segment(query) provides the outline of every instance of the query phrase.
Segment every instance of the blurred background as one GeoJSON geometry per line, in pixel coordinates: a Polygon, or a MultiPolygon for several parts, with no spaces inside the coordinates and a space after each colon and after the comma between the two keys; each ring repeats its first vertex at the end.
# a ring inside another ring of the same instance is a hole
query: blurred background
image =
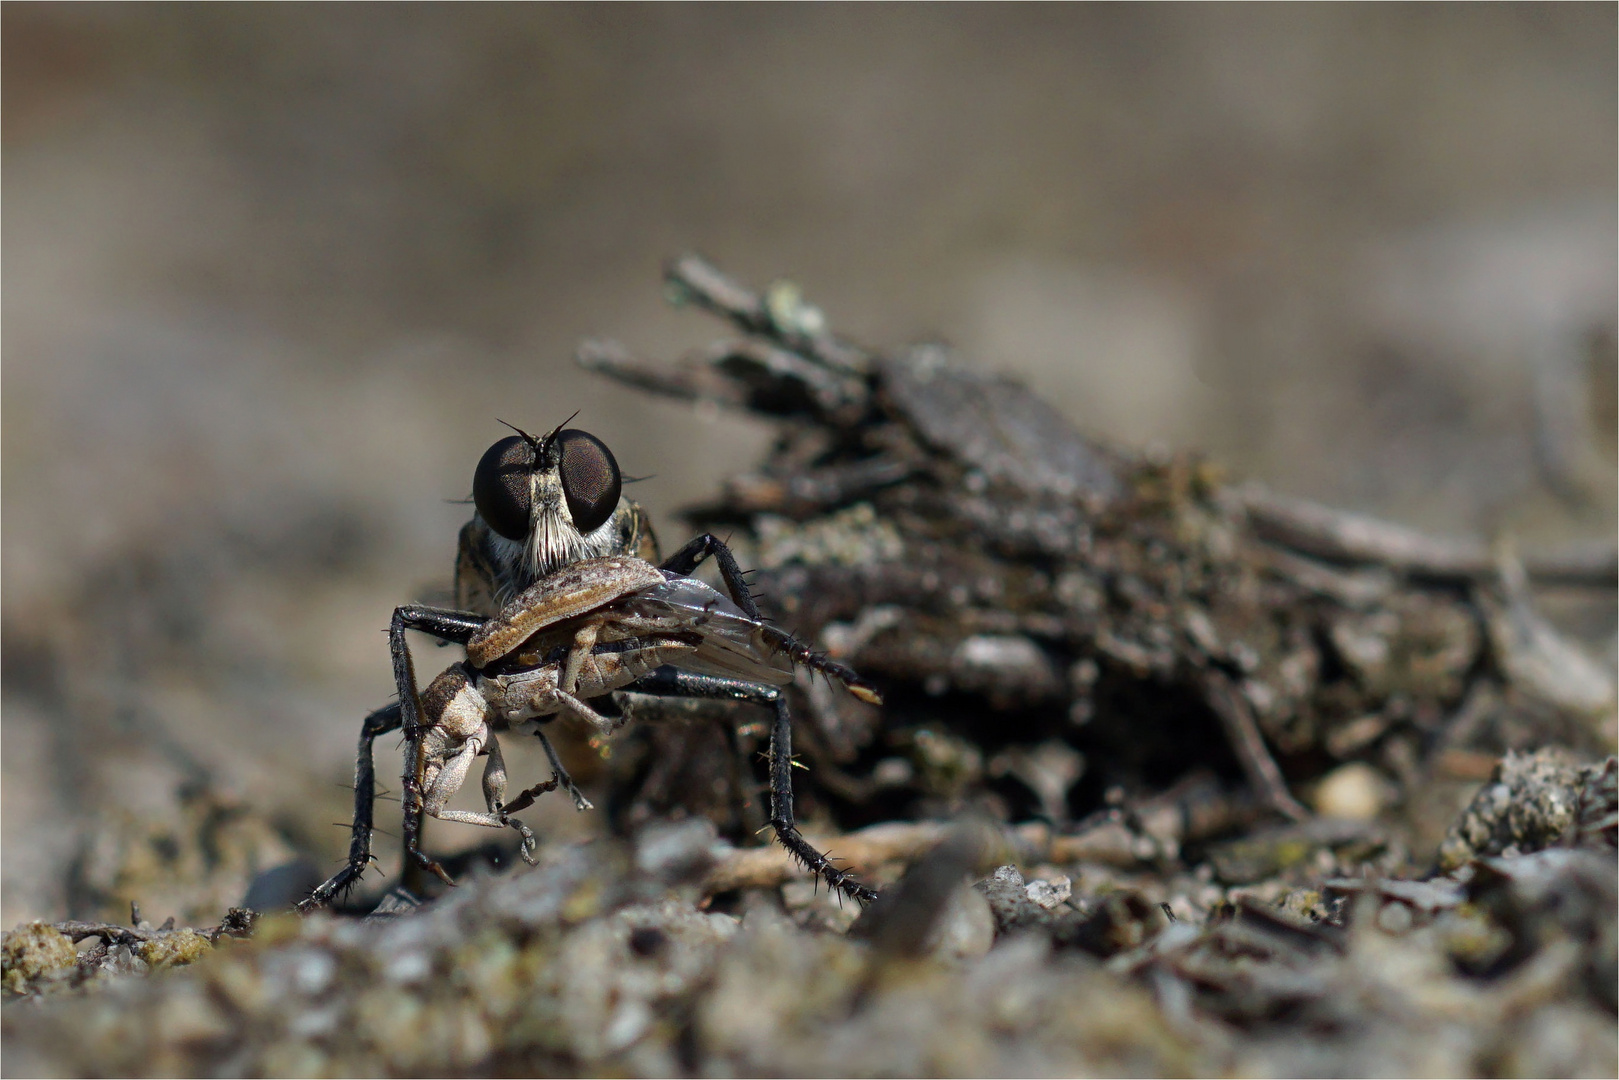
{"type": "MultiPolygon", "coordinates": [[[[444,597],[473,466],[504,420],[543,429],[571,414],[612,447],[670,542],[684,538],[674,514],[762,451],[768,428],[633,394],[574,370],[578,339],[606,334],[649,356],[671,357],[720,335],[718,324],[663,304],[660,261],[695,248],[750,285],[791,276],[844,334],[875,348],[927,337],[953,343],[962,360],[1020,374],[1090,433],[1124,446],[1200,447],[1237,477],[1448,534],[1515,538],[1523,551],[1613,536],[1615,523],[1616,11],[1613,5],[388,6],[6,4],[3,20],[3,862],[0,921],[116,912],[135,893],[150,916],[214,921],[258,873],[306,850],[336,859],[359,718],[391,695],[382,630],[396,602],[444,597]]],[[[1560,618],[1612,660],[1613,604],[1567,606],[1560,618]]],[[[589,827],[567,808],[537,822],[554,832],[589,827]]],[[[476,830],[441,828],[435,846],[482,841],[476,830]]]]}

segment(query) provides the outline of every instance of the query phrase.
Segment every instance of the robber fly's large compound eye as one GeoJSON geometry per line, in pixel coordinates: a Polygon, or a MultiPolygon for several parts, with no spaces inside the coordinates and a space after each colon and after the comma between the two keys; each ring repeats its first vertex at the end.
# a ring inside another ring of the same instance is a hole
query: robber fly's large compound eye
{"type": "Polygon", "coordinates": [[[526,540],[530,524],[531,476],[534,465],[534,451],[522,436],[514,435],[498,440],[484,454],[476,469],[473,485],[473,499],[478,512],[495,532],[508,539],[520,542],[526,540]]]}
{"type": "Polygon", "coordinates": [[[556,445],[560,453],[560,474],[561,484],[575,527],[582,533],[592,533],[610,518],[618,504],[621,490],[621,476],[613,455],[600,440],[584,431],[569,428],[556,435],[556,445]]]}

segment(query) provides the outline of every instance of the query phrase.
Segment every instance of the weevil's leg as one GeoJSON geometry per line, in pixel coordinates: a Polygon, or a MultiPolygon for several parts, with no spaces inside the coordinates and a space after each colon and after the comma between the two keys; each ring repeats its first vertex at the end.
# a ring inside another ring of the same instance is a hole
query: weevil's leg
{"type": "MultiPolygon", "coordinates": [[[[554,773],[550,779],[519,794],[506,808],[508,812],[523,809],[532,803],[538,795],[561,788],[567,791],[573,800],[578,811],[594,810],[593,804],[576,785],[542,727],[536,726],[533,733],[540,742],[554,773]]],[[[586,715],[582,717],[594,723],[607,722],[592,710],[584,706],[586,715]]]]}
{"type": "Polygon", "coordinates": [[[490,812],[497,812],[504,808],[508,777],[499,742],[495,734],[490,732],[486,749],[487,759],[482,778],[482,787],[485,803],[490,812]]]}
{"type": "Polygon", "coordinates": [[[495,828],[512,828],[521,835],[520,855],[530,865],[537,865],[532,853],[537,849],[537,841],[532,831],[504,811],[486,812],[451,810],[441,810],[431,815],[436,819],[456,823],[469,824],[495,828]]]}
{"type": "Polygon", "coordinates": [[[562,763],[552,744],[541,728],[536,727],[534,734],[539,740],[553,770],[551,783],[553,788],[559,785],[570,794],[578,811],[594,809],[593,805],[577,786],[562,763]]]}
{"type": "Polygon", "coordinates": [[[876,891],[858,882],[852,873],[833,866],[829,859],[804,840],[796,826],[792,780],[791,720],[785,695],[775,702],[775,717],[770,746],[770,762],[771,824],[778,840],[798,862],[811,872],[817,874],[831,886],[862,905],[876,898],[876,891]]]}
{"type": "Polygon", "coordinates": [[[375,783],[375,768],[373,746],[376,737],[400,728],[402,712],[400,704],[395,702],[369,715],[363,722],[356,763],[354,786],[354,811],[350,849],[347,863],[338,873],[319,886],[296,907],[299,912],[306,913],[325,906],[360,878],[371,861],[375,783]]]}
{"type": "Polygon", "coordinates": [[[490,734],[487,748],[479,737],[471,738],[439,773],[424,805],[426,813],[439,820],[495,828],[513,828],[522,837],[520,851],[525,862],[534,865],[532,854],[537,845],[533,832],[508,814],[501,804],[506,782],[505,768],[497,740],[490,734]],[[488,812],[465,811],[444,809],[444,804],[462,784],[472,760],[485,750],[489,754],[483,777],[484,794],[489,808],[488,812]]]}
{"type": "Polygon", "coordinates": [[[482,753],[488,733],[486,728],[482,733],[468,738],[456,752],[445,763],[424,791],[422,803],[422,810],[430,816],[439,817],[450,799],[463,786],[473,761],[482,753]]]}
{"type": "Polygon", "coordinates": [[[421,737],[422,711],[411,655],[405,633],[408,628],[463,643],[487,620],[474,614],[418,605],[407,605],[395,609],[389,628],[389,644],[407,744],[403,777],[403,830],[406,867],[416,866],[431,873],[447,884],[455,884],[441,866],[420,850],[423,810],[422,775],[425,764],[421,737]]]}
{"type": "MultiPolygon", "coordinates": [[[[518,794],[504,809],[509,813],[524,809],[533,804],[539,795],[556,790],[560,782],[558,777],[554,775],[551,779],[535,785],[518,794]]],[[[586,806],[578,809],[591,808],[587,801],[586,806]]]]}
{"type": "Polygon", "coordinates": [[[614,720],[602,715],[584,701],[573,695],[559,689],[551,692],[550,697],[560,708],[562,712],[590,723],[603,736],[611,734],[618,726],[614,720]]]}
{"type": "Polygon", "coordinates": [[[598,622],[589,622],[576,631],[572,645],[564,663],[564,667],[558,685],[561,690],[570,694],[577,693],[580,673],[584,662],[596,645],[601,627],[598,622]]]}
{"type": "Polygon", "coordinates": [[[719,567],[722,579],[731,597],[752,620],[763,621],[737,561],[727,545],[712,533],[705,533],[690,541],[661,565],[661,569],[677,574],[688,575],[706,558],[712,556],[719,567]]]}
{"type": "Polygon", "coordinates": [[[510,809],[504,804],[507,785],[507,773],[498,738],[491,731],[486,751],[488,759],[483,773],[482,784],[486,805],[490,813],[498,815],[510,827],[519,833],[522,838],[520,853],[526,863],[535,865],[534,853],[537,849],[537,841],[533,833],[520,822],[510,816],[510,809]]]}

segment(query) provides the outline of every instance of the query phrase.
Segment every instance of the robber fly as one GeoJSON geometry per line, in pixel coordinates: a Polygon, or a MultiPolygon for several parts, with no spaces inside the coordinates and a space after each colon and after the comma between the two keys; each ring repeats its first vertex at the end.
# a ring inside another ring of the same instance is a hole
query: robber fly
{"type": "Polygon", "coordinates": [[[865,701],[880,702],[877,693],[853,672],[809,650],[762,619],[729,547],[711,534],[700,535],[658,566],[656,541],[639,507],[622,496],[622,476],[607,446],[588,433],[559,427],[541,438],[517,431],[490,447],[478,464],[472,488],[476,514],[461,533],[456,572],[457,611],[408,604],[395,610],[388,635],[399,699],[363,722],[356,771],[353,835],[348,863],[300,905],[302,911],[322,906],[358,879],[370,861],[374,785],[373,742],[379,735],[404,727],[407,745],[404,779],[404,846],[407,860],[448,882],[448,876],[419,846],[422,815],[519,831],[524,859],[532,859],[533,835],[510,815],[545,791],[565,787],[581,810],[590,806],[572,782],[540,725],[560,715],[583,719],[606,735],[616,724],[588,702],[617,689],[663,696],[735,700],[769,706],[774,710],[770,755],[771,824],[780,843],[805,867],[861,903],[876,895],[806,842],[796,828],[791,781],[791,719],[783,692],[795,661],[838,679],[865,701]],[[500,730],[530,731],[540,739],[554,770],[551,779],[505,802],[506,774],[496,734],[500,730]],[[405,635],[408,628],[467,646],[467,660],[447,668],[420,696],[405,635]],[[478,756],[488,756],[483,782],[487,813],[445,810],[478,756]],[[712,555],[730,598],[686,575],[712,555]]]}

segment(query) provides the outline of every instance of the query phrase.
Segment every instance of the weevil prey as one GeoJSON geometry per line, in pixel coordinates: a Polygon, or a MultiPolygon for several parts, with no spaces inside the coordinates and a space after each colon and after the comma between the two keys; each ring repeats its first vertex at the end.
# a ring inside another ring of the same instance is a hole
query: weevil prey
{"type": "Polygon", "coordinates": [[[640,509],[621,494],[622,478],[607,446],[586,432],[557,428],[541,438],[518,431],[488,448],[475,473],[472,498],[478,512],[461,533],[456,572],[457,611],[410,604],[396,609],[388,633],[399,700],[365,719],[356,768],[354,830],[347,864],[300,905],[305,911],[324,905],[359,878],[369,863],[374,789],[372,746],[377,736],[402,727],[405,733],[404,843],[407,860],[449,882],[446,872],[419,848],[422,817],[516,830],[522,838],[521,855],[532,859],[533,833],[511,816],[544,792],[563,787],[581,810],[590,805],[568,775],[542,726],[563,715],[587,722],[605,736],[619,723],[592,703],[620,689],[655,695],[744,701],[773,708],[769,777],[771,824],[780,843],[806,868],[860,903],[876,895],[806,842],[798,832],[793,811],[791,717],[781,687],[792,681],[795,662],[836,679],[864,701],[881,702],[874,689],[850,669],[817,655],[762,618],[733,556],[721,540],[704,533],[658,566],[656,542],[640,509]],[[497,736],[504,730],[537,735],[554,769],[551,778],[506,801],[508,779],[497,736]],[[411,628],[467,647],[467,659],[451,665],[419,694],[405,630],[411,628]],[[447,810],[479,756],[487,757],[482,783],[486,812],[447,810]],[[687,574],[712,555],[730,597],[687,574]]]}

